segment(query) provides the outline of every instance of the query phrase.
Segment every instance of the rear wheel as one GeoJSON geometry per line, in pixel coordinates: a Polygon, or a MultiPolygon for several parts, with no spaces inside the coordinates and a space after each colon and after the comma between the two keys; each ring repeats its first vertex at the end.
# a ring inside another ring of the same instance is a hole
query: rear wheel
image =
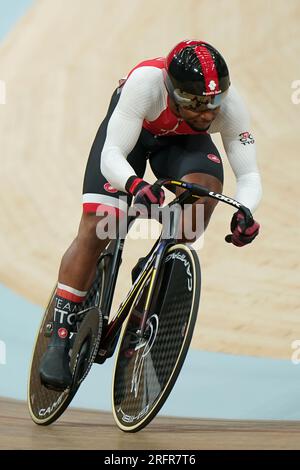
{"type": "MultiPolygon", "coordinates": [[[[56,286],[52,293],[39,329],[37,335],[33,352],[28,385],[28,403],[30,414],[34,422],[41,425],[49,425],[59,417],[65,410],[75,395],[84,377],[79,377],[79,380],[73,381],[76,385],[63,391],[56,391],[46,388],[41,382],[39,372],[40,361],[50,341],[51,336],[56,286]]],[[[99,310],[103,296],[105,277],[107,263],[106,256],[102,256],[99,260],[95,279],[82,306],[82,315],[78,314],[79,320],[77,327],[77,331],[84,320],[84,313],[90,311],[92,307],[96,307],[99,315],[99,310]]],[[[84,348],[86,348],[87,342],[82,350],[75,351],[71,356],[71,370],[74,371],[77,367],[76,374],[80,374],[86,360],[84,348]],[[78,359],[74,359],[75,352],[78,359]]],[[[102,318],[98,319],[99,324],[97,324],[97,315],[95,314],[92,321],[92,329],[95,331],[102,328],[102,318]]],[[[86,333],[86,337],[89,342],[93,336],[87,328],[86,333]]],[[[74,350],[78,343],[75,338],[74,350]]]]}
{"type": "Polygon", "coordinates": [[[147,276],[140,288],[134,301],[128,319],[121,333],[121,339],[115,366],[112,391],[113,412],[115,420],[119,428],[128,432],[135,432],[141,429],[151,421],[162,407],[173,387],[178,376],[186,356],[192,336],[197,315],[200,297],[200,265],[196,253],[186,245],[175,245],[168,250],[163,258],[157,286],[149,311],[145,330],[142,338],[139,332],[143,310],[146,300],[150,282],[151,274],[147,276]]]}

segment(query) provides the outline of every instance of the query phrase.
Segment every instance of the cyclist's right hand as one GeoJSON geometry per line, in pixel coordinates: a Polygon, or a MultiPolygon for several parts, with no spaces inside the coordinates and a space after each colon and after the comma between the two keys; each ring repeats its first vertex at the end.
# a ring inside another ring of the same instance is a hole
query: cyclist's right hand
{"type": "Polygon", "coordinates": [[[160,206],[163,204],[165,197],[164,191],[159,185],[155,184],[152,185],[134,175],[129,178],[126,183],[125,188],[128,193],[134,196],[134,204],[137,205],[144,206],[146,214],[150,215],[151,211],[151,205],[156,204],[160,206]]]}
{"type": "Polygon", "coordinates": [[[232,234],[225,237],[226,241],[231,243],[238,247],[244,246],[252,242],[259,233],[260,224],[253,220],[252,224],[249,226],[246,225],[245,218],[244,214],[240,211],[238,211],[232,216],[231,226],[231,230],[232,234]]]}

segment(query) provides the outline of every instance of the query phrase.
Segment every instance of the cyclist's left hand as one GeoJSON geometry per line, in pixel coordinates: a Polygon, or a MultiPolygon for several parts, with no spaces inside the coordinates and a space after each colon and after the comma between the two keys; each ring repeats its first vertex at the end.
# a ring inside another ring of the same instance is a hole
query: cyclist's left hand
{"type": "Polygon", "coordinates": [[[251,226],[246,226],[245,218],[243,213],[241,211],[237,211],[233,216],[231,222],[231,231],[232,233],[230,242],[236,246],[241,247],[252,242],[258,234],[260,228],[260,224],[255,221],[253,223],[251,226]]]}

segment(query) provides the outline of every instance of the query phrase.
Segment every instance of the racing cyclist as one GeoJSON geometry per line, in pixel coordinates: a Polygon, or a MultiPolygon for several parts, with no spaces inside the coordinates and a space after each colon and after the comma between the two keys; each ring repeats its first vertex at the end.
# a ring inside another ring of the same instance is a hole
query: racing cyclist
{"type": "MultiPolygon", "coordinates": [[[[223,168],[221,155],[211,139],[212,134],[220,133],[228,160],[235,175],[237,184],[235,198],[254,212],[261,198],[261,182],[256,160],[256,148],[246,107],[235,86],[231,84],[227,65],[220,52],[206,42],[195,40],[184,40],[175,46],[167,56],[144,61],[131,70],[126,79],[122,80],[112,96],[107,114],[100,126],[90,152],[83,183],[83,210],[77,236],[64,255],[60,267],[55,302],[52,337],[40,365],[40,375],[43,385],[61,391],[70,385],[72,380],[69,364],[70,336],[77,315],[95,276],[97,260],[109,241],[108,237],[99,237],[95,231],[101,217],[95,213],[111,214],[119,220],[126,213],[133,197],[135,203],[143,204],[149,212],[152,204],[163,205],[164,193],[162,188],[143,179],[148,160],[156,178],[178,179],[202,185],[221,194],[223,186],[223,168]]],[[[239,248],[252,242],[259,232],[259,224],[255,221],[251,227],[246,226],[243,214],[238,210],[231,219],[232,243],[239,248]]],[[[195,227],[196,204],[204,204],[204,230],[208,224],[217,202],[210,198],[202,198],[193,204],[191,223],[195,227]]]]}

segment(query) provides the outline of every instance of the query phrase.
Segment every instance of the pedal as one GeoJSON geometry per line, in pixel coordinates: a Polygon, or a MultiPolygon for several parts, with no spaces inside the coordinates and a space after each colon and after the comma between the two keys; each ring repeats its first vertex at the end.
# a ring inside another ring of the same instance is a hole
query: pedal
{"type": "Polygon", "coordinates": [[[108,352],[105,350],[99,350],[94,362],[98,364],[102,364],[106,361],[107,357],[106,353],[108,352]]]}
{"type": "Polygon", "coordinates": [[[49,322],[48,324],[47,322],[44,332],[44,336],[47,337],[51,337],[53,333],[53,322],[49,322]]]}
{"type": "Polygon", "coordinates": [[[120,331],[120,332],[116,334],[116,335],[112,342],[108,347],[107,350],[100,349],[97,354],[95,359],[95,363],[102,364],[109,358],[112,357],[116,349],[120,334],[121,330],[120,331]]]}

